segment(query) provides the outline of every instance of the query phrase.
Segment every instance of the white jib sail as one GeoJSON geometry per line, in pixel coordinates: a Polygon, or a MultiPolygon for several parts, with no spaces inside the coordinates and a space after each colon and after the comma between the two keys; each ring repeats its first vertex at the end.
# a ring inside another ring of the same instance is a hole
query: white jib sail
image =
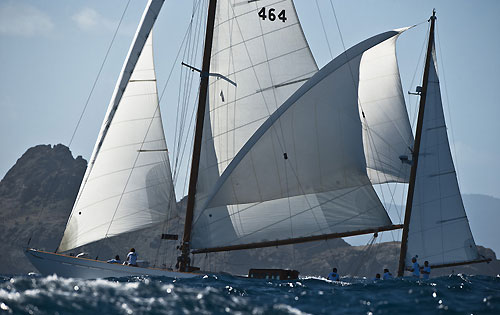
{"type": "Polygon", "coordinates": [[[450,150],[443,110],[438,76],[436,66],[435,49],[433,46],[424,114],[420,149],[409,229],[406,266],[411,266],[411,257],[418,256],[418,260],[422,263],[426,260],[432,265],[462,262],[478,259],[478,252],[470,228],[459,189],[455,170],[450,150]]]}
{"type": "Polygon", "coordinates": [[[400,156],[411,156],[410,148],[413,148],[413,136],[404,100],[396,55],[396,41],[399,36],[395,36],[364,52],[361,59],[359,79],[359,94],[360,114],[363,127],[363,142],[367,165],[368,176],[373,184],[378,184],[388,182],[408,182],[411,165],[401,162],[400,156]]]}
{"type": "MultiPolygon", "coordinates": [[[[153,59],[152,38],[150,34],[144,46],[140,45],[140,56],[129,57],[124,66],[124,70],[133,62],[133,71],[124,89],[123,94],[117,105],[112,101],[99,138],[96,145],[95,154],[89,165],[66,228],[59,250],[64,251],[98,240],[143,228],[162,221],[166,219],[167,211],[171,207],[175,207],[175,199],[167,150],[159,108],[153,59]]],[[[134,47],[135,41],[128,56],[133,56],[134,47]]],[[[140,37],[142,28],[135,37],[140,37]]],[[[152,24],[146,31],[151,30],[152,24]]],[[[118,86],[123,82],[119,80],[118,86]]]]}
{"type": "Polygon", "coordinates": [[[366,173],[366,163],[363,148],[362,131],[358,108],[358,81],[361,58],[365,51],[400,33],[396,31],[391,31],[373,37],[355,46],[328,64],[303,85],[261,125],[239,152],[222,174],[195,221],[193,247],[224,246],[270,240],[345,232],[390,225],[391,222],[373,189],[366,173]]]}

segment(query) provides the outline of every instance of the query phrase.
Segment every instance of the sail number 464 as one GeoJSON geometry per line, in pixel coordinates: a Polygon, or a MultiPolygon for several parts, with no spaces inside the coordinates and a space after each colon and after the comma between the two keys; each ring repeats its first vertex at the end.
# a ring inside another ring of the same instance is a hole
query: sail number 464
{"type": "Polygon", "coordinates": [[[283,22],[284,22],[287,20],[285,10],[281,10],[277,17],[275,11],[277,10],[274,8],[269,8],[267,11],[267,16],[266,13],[266,9],[264,6],[258,13],[259,17],[263,20],[266,20],[267,17],[270,21],[275,21],[276,19],[276,17],[283,22]]]}

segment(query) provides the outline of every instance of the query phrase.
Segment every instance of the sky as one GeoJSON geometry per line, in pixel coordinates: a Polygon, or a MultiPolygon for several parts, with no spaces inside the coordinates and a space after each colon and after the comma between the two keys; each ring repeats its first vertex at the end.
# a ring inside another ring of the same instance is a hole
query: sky
{"type": "MultiPolygon", "coordinates": [[[[391,29],[420,24],[402,35],[398,43],[398,58],[404,91],[414,90],[421,72],[423,59],[420,53],[426,39],[427,20],[435,7],[437,11],[438,63],[449,135],[462,193],[484,194],[500,198],[499,180],[500,170],[497,160],[500,155],[500,125],[497,121],[500,114],[498,91],[500,84],[500,41],[498,35],[500,28],[500,1],[465,1],[459,0],[423,1],[344,1],[334,0],[334,5],[344,43],[347,48],[371,36],[391,29]]],[[[63,144],[68,145],[121,16],[127,3],[123,0],[84,1],[48,0],[44,1],[1,0],[0,5],[0,173],[1,179],[28,148],[38,144],[63,144]]],[[[80,155],[89,159],[116,81],[144,7],[147,0],[132,0],[129,5],[70,148],[75,156],[80,155]]],[[[155,60],[159,90],[164,86],[171,68],[174,63],[174,81],[180,67],[180,61],[174,61],[177,50],[187,27],[192,8],[192,1],[166,0],[155,27],[155,60]]],[[[318,0],[319,10],[314,0],[295,0],[296,6],[307,39],[320,68],[344,50],[330,5],[330,0],[318,0]],[[320,13],[324,23],[322,27],[320,13]]],[[[169,85],[161,105],[168,146],[173,142],[177,91],[169,85]]],[[[409,112],[413,114],[418,97],[408,97],[409,112]]]]}

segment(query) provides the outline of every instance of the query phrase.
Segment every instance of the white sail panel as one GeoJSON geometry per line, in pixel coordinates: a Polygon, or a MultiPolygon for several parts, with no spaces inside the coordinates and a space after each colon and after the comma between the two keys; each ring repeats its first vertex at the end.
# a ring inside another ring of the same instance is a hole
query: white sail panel
{"type": "Polygon", "coordinates": [[[391,222],[370,183],[364,186],[344,189],[322,193],[296,196],[259,203],[233,205],[206,209],[195,225],[196,232],[192,238],[192,248],[209,248],[213,247],[254,243],[271,240],[277,240],[354,231],[391,225],[391,222]],[[229,219],[228,217],[226,207],[229,211],[229,219]]]}
{"type": "Polygon", "coordinates": [[[236,82],[237,87],[222,79],[210,79],[209,93],[210,119],[212,135],[218,162],[219,174],[221,174],[236,154],[263,122],[301,85],[318,70],[301,28],[292,0],[268,0],[254,1],[220,0],[217,7],[210,72],[220,74],[236,82]]]}
{"type": "Polygon", "coordinates": [[[458,184],[455,170],[450,150],[443,110],[438,76],[436,66],[435,50],[433,46],[429,73],[428,86],[423,121],[421,141],[409,229],[406,262],[406,266],[411,266],[411,257],[418,256],[420,262],[427,260],[432,265],[463,262],[478,259],[478,252],[473,238],[465,211],[458,184]]]}
{"type": "Polygon", "coordinates": [[[175,199],[167,150],[159,108],[153,57],[152,39],[150,35],[146,42],[119,103],[110,122],[106,119],[102,125],[109,125],[104,139],[98,139],[99,150],[89,167],[66,228],[59,250],[64,251],[98,240],[143,228],[164,221],[169,207],[175,207],[175,199]]]}
{"type": "Polygon", "coordinates": [[[363,127],[363,141],[369,178],[374,185],[387,182],[408,182],[411,166],[400,161],[400,156],[412,157],[410,149],[413,145],[413,136],[404,100],[396,55],[396,41],[399,36],[394,36],[364,52],[361,61],[359,79],[359,94],[360,114],[363,127]]]}
{"type": "MultiPolygon", "coordinates": [[[[260,126],[293,92],[318,70],[302,30],[292,0],[237,1],[233,0],[219,0],[217,6],[210,72],[222,75],[237,83],[237,87],[222,79],[210,78],[209,94],[205,118],[195,206],[195,219],[201,212],[201,208],[212,191],[219,177],[237,153],[260,126]],[[268,18],[270,9],[276,16],[273,22],[268,18]],[[266,19],[258,15],[265,7],[266,19]],[[277,18],[282,11],[284,20],[277,18]]],[[[230,224],[228,209],[224,207],[219,210],[230,224]]]]}
{"type": "Polygon", "coordinates": [[[218,246],[275,239],[286,239],[294,235],[306,236],[351,231],[390,225],[390,221],[373,189],[366,173],[366,164],[362,141],[362,131],[358,108],[358,82],[353,78],[358,78],[361,57],[364,51],[398,34],[394,31],[375,36],[355,46],[328,64],[310,79],[282,105],[269,118],[253,135],[238,153],[219,179],[203,208],[195,218],[193,247],[218,246]],[[231,242],[229,235],[219,235],[217,231],[230,231],[238,237],[231,242]],[[361,206],[348,207],[349,202],[361,206]],[[325,199],[331,202],[320,202],[325,199]]]}

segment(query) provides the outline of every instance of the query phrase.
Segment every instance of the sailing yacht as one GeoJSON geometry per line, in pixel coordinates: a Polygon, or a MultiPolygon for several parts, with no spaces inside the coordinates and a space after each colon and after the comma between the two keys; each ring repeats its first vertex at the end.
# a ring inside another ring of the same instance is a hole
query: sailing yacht
{"type": "Polygon", "coordinates": [[[410,28],[388,31],[369,38],[345,51],[319,70],[303,32],[292,0],[263,0],[257,1],[209,0],[202,69],[187,66],[201,74],[184,229],[181,239],[177,270],[122,266],[64,255],[69,251],[87,244],[154,225],[167,219],[166,210],[176,206],[170,163],[160,114],[152,49],[152,29],[164,0],[150,0],[144,12],[118,80],[87,169],[56,254],[29,248],[25,254],[42,274],[56,274],[67,277],[95,278],[143,275],[178,277],[194,277],[200,274],[190,258],[196,254],[270,247],[403,229],[400,277],[414,256],[430,261],[433,267],[482,262],[473,239],[463,205],[450,152],[441,102],[435,56],[434,31],[435,15],[430,18],[430,31],[416,134],[414,139],[405,104],[396,56],[396,43],[399,36],[410,28]],[[405,223],[393,225],[373,186],[384,183],[409,183],[405,223]]]}

